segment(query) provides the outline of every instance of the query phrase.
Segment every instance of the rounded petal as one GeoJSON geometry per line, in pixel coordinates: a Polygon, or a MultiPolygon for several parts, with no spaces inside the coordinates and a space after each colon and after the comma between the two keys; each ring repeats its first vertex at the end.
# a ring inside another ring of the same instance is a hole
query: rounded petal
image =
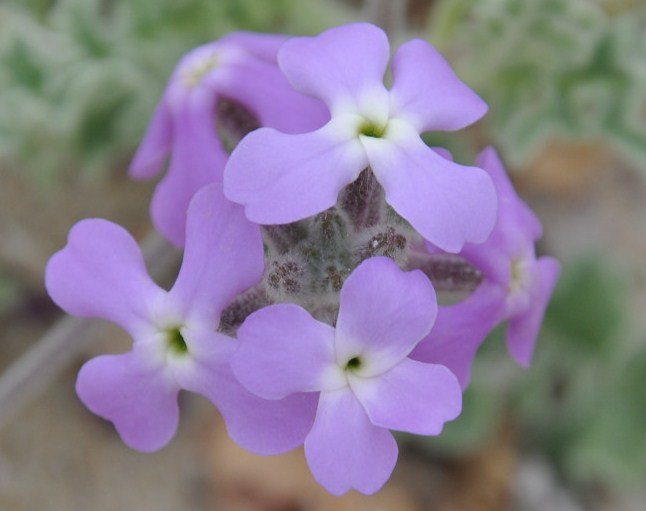
{"type": "Polygon", "coordinates": [[[349,104],[356,106],[360,104],[362,95],[375,89],[383,89],[383,79],[390,56],[389,44],[386,34],[378,27],[365,23],[355,23],[327,30],[316,37],[298,37],[288,40],[280,49],[278,55],[279,66],[287,78],[297,90],[322,100],[329,106],[333,113],[349,104]]]}
{"type": "Polygon", "coordinates": [[[160,172],[163,164],[170,151],[173,137],[173,121],[164,95],[157,106],[143,139],[138,148],[129,167],[129,172],[130,176],[136,179],[150,179],[160,172]]]}
{"type": "Polygon", "coordinates": [[[521,239],[525,242],[529,241],[533,242],[542,237],[543,230],[540,221],[534,213],[518,196],[497,152],[493,147],[486,147],[478,156],[476,164],[490,175],[494,183],[498,195],[499,209],[496,230],[515,231],[515,237],[522,235],[521,239]]]}
{"type": "Polygon", "coordinates": [[[267,455],[279,454],[294,449],[303,443],[313,424],[318,398],[316,393],[297,393],[280,400],[266,400],[252,394],[241,385],[235,377],[227,360],[220,357],[200,360],[195,371],[180,380],[182,387],[205,396],[217,407],[223,417],[230,437],[237,443],[246,449],[256,454],[267,455]]]}
{"type": "Polygon", "coordinates": [[[528,310],[523,314],[510,318],[507,331],[507,347],[512,357],[521,365],[526,367],[530,365],[536,341],[549,300],[560,274],[560,264],[556,259],[549,257],[542,257],[536,262],[535,279],[530,292],[531,302],[528,310]]]}
{"type": "Polygon", "coordinates": [[[484,242],[492,231],[496,220],[497,206],[496,192],[490,177],[480,168],[463,166],[440,157],[429,148],[406,123],[390,120],[387,140],[364,137],[362,141],[366,149],[371,166],[378,180],[385,189],[386,201],[426,239],[438,247],[448,252],[458,253],[466,242],[479,243],[484,242]]]}
{"type": "Polygon", "coordinates": [[[346,280],[340,294],[340,309],[338,317],[335,346],[338,365],[344,367],[351,358],[359,357],[363,363],[356,373],[362,376],[371,376],[379,374],[391,368],[407,356],[418,342],[429,333],[436,317],[437,305],[435,292],[429,279],[419,270],[404,272],[388,257],[376,257],[363,261],[346,280]]]}
{"type": "Polygon", "coordinates": [[[481,118],[487,111],[487,104],[459,79],[441,54],[427,42],[420,39],[414,39],[401,46],[394,55],[392,64],[393,84],[391,91],[391,101],[393,116],[403,118],[412,123],[419,131],[440,130],[452,131],[464,128],[481,118]]]}
{"type": "Polygon", "coordinates": [[[222,180],[222,173],[228,156],[216,134],[214,126],[213,113],[215,97],[203,90],[190,92],[191,96],[177,114],[176,121],[176,131],[172,154],[167,174],[156,188],[151,205],[151,215],[156,229],[170,241],[179,247],[184,245],[187,209],[194,194],[204,185],[222,180]]]}
{"type": "Polygon", "coordinates": [[[246,219],[242,208],[224,198],[221,184],[212,184],[205,187],[196,194],[191,202],[188,213],[186,243],[182,265],[177,279],[168,296],[182,308],[188,323],[194,320],[207,323],[215,328],[224,307],[236,296],[259,282],[264,269],[264,252],[262,238],[259,227],[246,219]]]}
{"type": "Polygon", "coordinates": [[[271,127],[285,133],[302,133],[312,131],[323,126],[330,118],[327,107],[320,101],[296,92],[277,67],[266,62],[252,59],[245,59],[232,66],[217,84],[218,93],[222,96],[236,100],[256,115],[262,126],[271,127]]]}
{"type": "Polygon", "coordinates": [[[152,369],[140,363],[135,354],[131,353],[101,356],[90,360],[83,365],[79,373],[76,384],[77,393],[82,402],[94,413],[114,423],[116,428],[124,442],[130,447],[139,451],[150,452],[160,449],[168,443],[174,435],[177,428],[179,413],[177,401],[178,388],[165,379],[162,369],[158,368],[152,369]]]}
{"type": "Polygon", "coordinates": [[[252,392],[266,399],[278,399],[296,392],[307,392],[336,388],[345,385],[345,379],[335,362],[334,353],[334,329],[328,325],[315,320],[307,311],[293,304],[277,304],[259,310],[248,316],[243,324],[238,330],[239,348],[233,356],[231,362],[234,372],[242,384],[252,392]]]}
{"type": "Polygon", "coordinates": [[[245,205],[247,217],[252,221],[263,224],[280,224],[294,222],[323,211],[336,203],[339,191],[346,185],[355,180],[367,164],[365,154],[359,142],[354,139],[333,121],[319,130],[309,133],[297,135],[284,134],[269,128],[261,128],[247,135],[238,145],[231,155],[224,174],[224,187],[226,196],[235,202],[245,205]]]}
{"type": "Polygon", "coordinates": [[[316,480],[334,495],[340,495],[353,488],[367,495],[376,493],[387,481],[396,463],[398,452],[397,444],[389,431],[371,424],[365,411],[349,388],[321,394],[313,428],[305,441],[305,454],[310,468],[316,480]]]}
{"type": "Polygon", "coordinates": [[[490,282],[506,287],[511,283],[513,261],[520,254],[532,251],[534,242],[542,236],[542,225],[536,216],[516,193],[497,153],[491,146],[480,152],[476,163],[490,175],[495,186],[498,198],[498,210],[496,224],[491,234],[484,244],[466,244],[461,254],[482,272],[490,282]]]}
{"type": "Polygon", "coordinates": [[[460,414],[462,405],[462,391],[456,376],[445,366],[420,362],[406,358],[390,370],[374,378],[349,377],[350,386],[373,424],[381,427],[423,435],[438,435],[442,430],[445,422],[455,419],[460,414]]]}
{"type": "Polygon", "coordinates": [[[290,36],[279,34],[262,34],[251,32],[240,31],[231,33],[220,39],[218,43],[224,46],[230,44],[242,48],[253,55],[253,56],[268,62],[276,63],[276,57],[279,49],[290,36]]]}
{"type": "Polygon", "coordinates": [[[102,318],[118,324],[134,335],[140,327],[149,325],[152,305],[162,299],[165,292],[152,281],[147,273],[142,254],[136,242],[125,229],[108,221],[99,219],[86,219],[77,223],[70,231],[67,245],[49,260],[45,275],[45,283],[48,293],[56,304],[71,315],[102,318]]]}
{"type": "Polygon", "coordinates": [[[461,302],[452,305],[439,307],[436,323],[428,336],[418,344],[410,355],[412,359],[427,363],[440,364],[447,367],[458,379],[463,389],[466,389],[470,382],[471,366],[477,350],[490,332],[502,319],[502,315],[504,311],[506,294],[504,289],[494,285],[483,283],[473,294],[461,302]]]}

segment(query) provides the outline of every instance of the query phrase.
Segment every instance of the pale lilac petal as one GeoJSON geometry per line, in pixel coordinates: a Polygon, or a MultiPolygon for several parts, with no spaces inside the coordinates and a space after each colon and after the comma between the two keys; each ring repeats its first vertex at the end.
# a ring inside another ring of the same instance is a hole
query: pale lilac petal
{"type": "Polygon", "coordinates": [[[99,219],[86,219],[77,223],[70,231],[67,246],[52,256],[46,268],[45,283],[48,293],[57,305],[70,314],[78,316],[103,318],[115,322],[133,334],[150,323],[150,307],[164,296],[164,291],[150,279],[140,250],[136,242],[125,229],[108,221],[99,219]]]}
{"type": "Polygon", "coordinates": [[[378,27],[365,23],[357,23],[330,29],[315,37],[299,37],[288,40],[281,48],[278,54],[279,65],[287,78],[297,90],[323,100],[332,110],[350,104],[357,105],[361,103],[361,95],[375,89],[383,89],[383,78],[390,56],[389,44],[386,34],[378,27]]]}
{"type": "Polygon", "coordinates": [[[526,253],[542,235],[542,225],[536,216],[517,194],[509,178],[495,149],[489,147],[482,151],[477,160],[477,164],[483,168],[491,177],[495,185],[498,198],[498,211],[496,224],[489,238],[482,244],[466,244],[461,255],[475,266],[484,274],[488,281],[507,287],[512,281],[512,266],[514,259],[518,258],[520,254],[526,253]]]}
{"type": "Polygon", "coordinates": [[[363,378],[349,375],[350,386],[373,424],[380,427],[422,435],[438,435],[442,430],[445,422],[455,419],[460,414],[462,406],[462,391],[456,376],[445,366],[420,362],[406,358],[390,370],[374,378],[363,378]]]}
{"type": "Polygon", "coordinates": [[[450,150],[446,148],[438,146],[432,146],[431,149],[438,155],[445,159],[450,161],[454,161],[453,155],[450,150]]]}
{"type": "Polygon", "coordinates": [[[428,241],[448,252],[458,253],[465,242],[480,243],[486,240],[493,228],[496,220],[497,202],[495,189],[490,177],[480,168],[463,166],[447,160],[437,155],[413,132],[402,123],[397,123],[393,128],[392,140],[390,133],[387,140],[366,137],[362,137],[372,169],[385,190],[386,201],[428,241]]]}
{"type": "Polygon", "coordinates": [[[363,261],[346,280],[340,294],[340,308],[336,328],[336,354],[338,363],[343,367],[352,358],[359,357],[363,363],[357,374],[364,376],[373,376],[391,368],[407,356],[418,342],[429,333],[436,317],[437,305],[435,292],[428,278],[419,270],[403,272],[392,259],[385,257],[376,257],[363,261]]]}
{"type": "Polygon", "coordinates": [[[367,164],[365,153],[360,143],[344,132],[332,121],[319,130],[307,134],[293,135],[284,134],[269,128],[261,128],[251,133],[241,141],[231,155],[224,174],[224,187],[226,196],[235,202],[245,205],[247,217],[252,221],[263,224],[280,224],[294,222],[323,211],[336,203],[339,191],[346,185],[355,180],[367,164]]]}
{"type": "Polygon", "coordinates": [[[179,414],[177,400],[178,388],[164,378],[163,370],[159,368],[152,369],[142,365],[133,352],[124,354],[100,356],[90,360],[83,365],[79,373],[76,384],[76,391],[82,402],[94,413],[114,423],[116,428],[124,442],[130,447],[137,450],[147,452],[158,450],[167,444],[174,435],[177,427],[179,414]]]}
{"type": "Polygon", "coordinates": [[[313,319],[308,312],[294,304],[277,304],[259,310],[250,315],[238,330],[239,348],[232,358],[231,364],[236,375],[242,384],[252,392],[264,398],[271,399],[281,398],[295,392],[304,392],[335,388],[345,385],[345,379],[341,371],[335,363],[334,350],[334,329],[328,325],[313,319]]]}
{"type": "Polygon", "coordinates": [[[224,46],[229,45],[237,46],[242,48],[253,55],[253,56],[271,63],[276,63],[276,58],[278,51],[283,44],[290,36],[279,34],[262,34],[251,32],[240,31],[231,33],[220,39],[218,43],[224,46]]]}
{"type": "Polygon", "coordinates": [[[173,137],[173,124],[172,117],[166,102],[166,98],[164,95],[158,104],[142,141],[134,156],[129,168],[129,172],[130,176],[136,179],[150,179],[159,173],[170,151],[173,137]]]}
{"type": "Polygon", "coordinates": [[[504,309],[506,294],[501,288],[483,283],[473,294],[461,302],[452,305],[439,307],[437,319],[435,324],[429,335],[418,344],[410,355],[412,359],[434,364],[440,364],[449,368],[457,377],[463,389],[466,389],[470,382],[471,366],[477,350],[490,332],[501,320],[504,309]]]}
{"type": "Polygon", "coordinates": [[[188,371],[178,379],[182,387],[205,396],[217,407],[224,419],[230,437],[241,446],[256,454],[268,455],[286,452],[302,444],[314,421],[318,399],[318,395],[314,393],[302,394],[294,394],[284,399],[274,400],[266,400],[254,395],[244,388],[235,377],[229,364],[230,355],[236,347],[237,341],[220,334],[214,333],[210,335],[203,335],[201,339],[192,338],[191,351],[197,362],[193,371],[188,371]],[[209,352],[204,352],[207,341],[215,347],[209,352]]]}
{"type": "Polygon", "coordinates": [[[510,284],[512,277],[511,267],[512,263],[511,257],[513,253],[505,235],[501,230],[495,228],[491,235],[485,243],[480,244],[466,243],[459,254],[480,271],[488,282],[497,284],[502,287],[506,287],[510,284]]]}
{"type": "Polygon", "coordinates": [[[316,480],[334,495],[340,495],[352,489],[368,494],[376,493],[387,481],[396,463],[398,452],[397,444],[389,430],[372,425],[365,411],[350,389],[345,389],[321,393],[316,417],[313,428],[305,441],[305,454],[310,468],[316,480]]]}
{"type": "Polygon", "coordinates": [[[536,341],[548,303],[560,273],[560,264],[556,259],[549,257],[541,257],[536,263],[534,281],[530,293],[531,300],[529,309],[523,314],[510,318],[507,331],[507,347],[512,357],[521,365],[526,367],[530,365],[536,341]]]}
{"type": "Polygon", "coordinates": [[[188,212],[186,244],[182,266],[175,284],[169,294],[169,298],[177,303],[184,313],[187,322],[196,321],[205,322],[215,328],[224,307],[236,296],[259,282],[264,269],[264,253],[262,237],[258,226],[250,222],[245,218],[243,209],[225,198],[220,184],[212,184],[205,187],[194,196],[188,212]]]}
{"type": "Polygon", "coordinates": [[[419,131],[440,130],[452,131],[464,128],[481,118],[487,111],[487,104],[459,79],[441,54],[427,42],[416,38],[401,46],[394,55],[392,64],[393,78],[393,86],[391,90],[391,98],[394,117],[401,117],[414,124],[419,131]]]}
{"type": "Polygon", "coordinates": [[[537,241],[542,235],[543,231],[541,223],[532,210],[518,196],[497,152],[493,147],[486,147],[479,155],[476,161],[476,165],[483,169],[491,176],[497,191],[499,204],[499,210],[496,230],[503,230],[506,237],[521,238],[515,245],[537,241]]]}
{"type": "Polygon", "coordinates": [[[194,194],[204,185],[222,180],[222,173],[228,156],[215,132],[213,116],[215,97],[202,91],[194,91],[178,113],[176,119],[176,131],[172,155],[167,174],[156,188],[151,205],[151,215],[156,229],[169,240],[178,246],[184,246],[186,214],[190,202],[194,194]]]}
{"type": "Polygon", "coordinates": [[[299,93],[290,84],[276,66],[259,60],[246,59],[238,62],[230,68],[217,85],[218,93],[222,96],[236,100],[256,115],[262,126],[271,127],[285,133],[303,133],[315,130],[323,126],[330,118],[328,109],[321,101],[299,93]]]}

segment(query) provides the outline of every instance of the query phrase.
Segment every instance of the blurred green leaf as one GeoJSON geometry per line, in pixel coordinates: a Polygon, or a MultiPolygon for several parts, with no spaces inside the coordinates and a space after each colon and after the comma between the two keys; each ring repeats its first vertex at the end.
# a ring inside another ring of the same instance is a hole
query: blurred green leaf
{"type": "Polygon", "coordinates": [[[609,384],[603,393],[597,396],[597,406],[587,422],[585,430],[574,440],[569,461],[569,470],[581,479],[606,481],[618,487],[640,486],[646,476],[646,351],[643,346],[641,352],[636,354],[625,366],[617,368],[615,373],[608,372],[609,384]]]}
{"type": "Polygon", "coordinates": [[[109,0],[29,0],[0,4],[0,112],[0,157],[8,168],[28,172],[37,182],[46,183],[72,169],[78,173],[102,175],[134,150],[142,136],[155,106],[175,65],[181,56],[194,47],[215,40],[233,30],[252,30],[264,32],[307,33],[317,32],[350,19],[349,11],[332,2],[319,2],[315,0],[181,0],[158,0],[154,2],[117,2],[109,0]]]}
{"type": "Polygon", "coordinates": [[[560,334],[564,342],[576,347],[581,352],[597,356],[607,345],[612,344],[615,335],[624,319],[622,299],[622,281],[593,259],[586,259],[566,268],[555,291],[546,316],[547,323],[560,334]]]}
{"type": "Polygon", "coordinates": [[[570,139],[604,139],[627,156],[639,167],[646,170],[643,157],[646,150],[646,119],[643,114],[646,101],[646,4],[637,2],[620,9],[607,10],[588,0],[545,0],[530,2],[519,0],[445,0],[437,2],[429,32],[437,32],[441,48],[455,65],[459,75],[489,103],[490,108],[484,124],[489,136],[500,148],[513,168],[525,168],[551,139],[563,137],[570,139]]]}

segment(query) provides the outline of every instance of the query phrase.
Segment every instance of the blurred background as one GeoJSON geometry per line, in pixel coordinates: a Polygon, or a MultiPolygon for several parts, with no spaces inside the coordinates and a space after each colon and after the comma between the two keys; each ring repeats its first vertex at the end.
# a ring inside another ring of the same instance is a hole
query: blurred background
{"type": "Polygon", "coordinates": [[[252,510],[265,511],[370,510],[554,510],[644,510],[646,471],[646,1],[642,0],[155,0],[6,0],[0,4],[0,510],[252,510]],[[564,270],[547,314],[532,368],[523,371],[508,360],[500,332],[493,333],[478,355],[463,414],[437,438],[400,437],[401,457],[390,483],[376,496],[330,497],[312,481],[300,452],[263,459],[245,453],[229,442],[215,411],[198,396],[182,396],[183,417],[177,438],[159,453],[144,455],[126,449],[110,425],[86,411],[74,394],[75,374],[82,363],[97,352],[126,350],[130,343],[121,331],[101,323],[67,321],[43,292],[43,269],[49,256],[64,245],[70,225],[83,217],[103,217],[123,224],[141,240],[160,280],[170,277],[178,255],[150,235],[148,204],[154,184],[129,181],[125,171],[176,61],[189,49],[235,30],[313,34],[332,26],[355,20],[375,21],[388,30],[395,44],[415,35],[429,40],[445,54],[461,77],[491,105],[486,119],[464,132],[428,136],[428,143],[450,147],[458,161],[467,162],[487,143],[497,146],[520,193],[543,220],[545,234],[538,251],[559,257],[564,270]]]}

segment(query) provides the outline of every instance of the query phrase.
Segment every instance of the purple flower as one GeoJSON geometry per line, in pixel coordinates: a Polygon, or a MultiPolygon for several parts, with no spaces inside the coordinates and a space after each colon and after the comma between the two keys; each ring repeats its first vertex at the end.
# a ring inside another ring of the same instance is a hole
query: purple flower
{"type": "Polygon", "coordinates": [[[483,245],[467,244],[459,254],[481,271],[485,278],[477,290],[463,302],[447,307],[440,307],[436,326],[428,337],[418,345],[412,356],[418,360],[443,364],[450,368],[458,377],[464,387],[468,386],[470,366],[477,350],[489,331],[502,321],[508,320],[506,339],[509,352],[518,363],[526,367],[531,363],[535,344],[546,308],[560,272],[560,264],[552,257],[535,257],[535,243],[542,235],[542,227],[537,217],[517,195],[495,150],[491,147],[486,149],[479,155],[477,163],[489,173],[496,187],[499,205],[497,223],[489,239],[483,245]]]}
{"type": "Polygon", "coordinates": [[[437,310],[435,291],[429,281],[420,271],[402,272],[390,258],[378,257],[363,261],[346,280],[340,294],[340,308],[335,328],[316,320],[305,310],[293,304],[272,305],[250,315],[237,332],[241,346],[232,359],[232,369],[243,385],[256,394],[267,399],[279,399],[304,391],[319,398],[313,426],[305,439],[305,454],[315,478],[332,493],[339,495],[353,488],[368,494],[376,492],[389,477],[397,458],[397,445],[389,429],[427,435],[439,434],[445,422],[456,418],[461,409],[461,389],[454,375],[445,367],[411,360],[408,355],[414,347],[431,330],[437,310]]]}
{"type": "Polygon", "coordinates": [[[326,122],[328,116],[323,105],[294,91],[276,66],[276,53],[286,36],[234,33],[218,41],[194,49],[180,61],[157,108],[147,132],[130,166],[130,176],[140,179],[149,179],[160,173],[167,156],[171,156],[167,174],[157,187],[151,206],[151,214],[157,230],[178,246],[183,246],[187,207],[194,193],[205,184],[221,181],[223,171],[228,155],[215,129],[216,102],[220,99],[237,101],[255,115],[261,125],[272,126],[290,133],[297,133],[317,128],[326,122]]]}
{"type": "Polygon", "coordinates": [[[493,227],[496,214],[496,196],[490,177],[480,169],[462,166],[441,157],[423,142],[418,134],[431,130],[458,130],[474,122],[486,113],[486,104],[457,78],[444,59],[431,45],[419,39],[408,42],[398,49],[392,63],[393,87],[388,91],[382,81],[391,54],[385,32],[373,25],[361,23],[331,29],[314,38],[307,37],[288,40],[278,52],[279,66],[296,90],[322,100],[330,108],[331,120],[317,131],[294,135],[267,128],[257,130],[246,137],[233,152],[224,172],[225,195],[246,207],[247,218],[262,224],[290,223],[317,213],[334,205],[340,190],[355,179],[369,165],[385,191],[386,201],[427,239],[447,251],[458,252],[465,242],[484,242],[493,227]]]}
{"type": "Polygon", "coordinates": [[[221,412],[233,439],[250,450],[262,454],[283,452],[300,445],[313,422],[303,411],[313,411],[316,405],[310,396],[296,394],[280,401],[265,401],[246,391],[234,377],[228,361],[238,344],[235,340],[216,331],[222,310],[234,297],[259,281],[263,271],[263,247],[259,228],[247,221],[241,208],[225,200],[219,185],[210,185],[197,193],[189,208],[184,260],[176,282],[169,292],[157,286],[147,274],[142,255],[134,239],[121,227],[104,220],[92,219],[81,221],[71,230],[67,246],[51,258],[46,271],[46,287],[53,300],[66,311],[77,316],[104,318],[122,326],[134,339],[133,350],[124,354],[99,356],[87,362],[80,371],[76,386],[79,397],[95,414],[113,422],[125,443],[140,451],[154,451],[168,443],[174,434],[178,423],[177,393],[184,389],[207,396],[221,412]]]}

